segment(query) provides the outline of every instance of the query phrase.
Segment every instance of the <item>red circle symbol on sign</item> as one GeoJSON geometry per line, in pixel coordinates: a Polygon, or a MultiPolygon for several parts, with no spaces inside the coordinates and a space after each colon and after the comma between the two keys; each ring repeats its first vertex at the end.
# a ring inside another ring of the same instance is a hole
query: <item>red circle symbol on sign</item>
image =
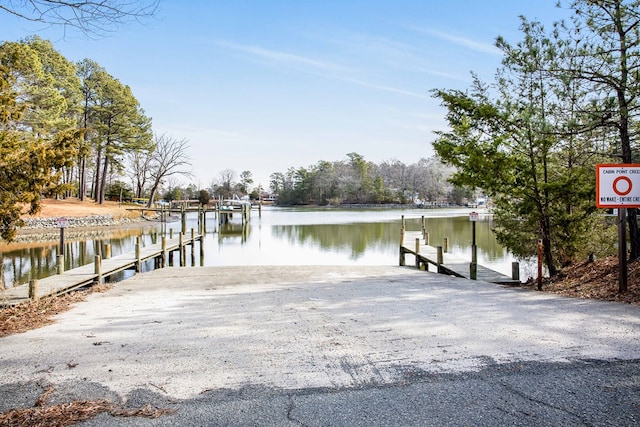
{"type": "Polygon", "coordinates": [[[631,192],[632,188],[632,180],[627,177],[617,177],[613,182],[613,189],[616,194],[620,196],[624,196],[631,192]],[[623,181],[627,183],[627,188],[625,189],[619,189],[619,184],[622,180],[623,181]]]}

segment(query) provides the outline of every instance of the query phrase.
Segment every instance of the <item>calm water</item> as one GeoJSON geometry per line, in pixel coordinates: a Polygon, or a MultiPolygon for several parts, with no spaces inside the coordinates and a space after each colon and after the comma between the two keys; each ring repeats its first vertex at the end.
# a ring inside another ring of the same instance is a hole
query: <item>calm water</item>
{"type": "MultiPolygon", "coordinates": [[[[449,252],[471,258],[472,226],[468,216],[472,209],[414,209],[410,210],[390,209],[304,209],[264,207],[260,216],[255,209],[248,224],[242,226],[238,213],[230,224],[219,226],[212,212],[207,216],[207,232],[201,258],[199,243],[192,254],[187,247],[187,264],[199,266],[236,265],[397,265],[401,222],[401,216],[405,217],[407,230],[421,230],[421,216],[424,215],[432,246],[441,245],[445,237],[449,237],[449,252]]],[[[105,244],[110,243],[113,256],[134,251],[136,236],[142,236],[143,245],[155,243],[164,228],[158,225],[148,225],[140,228],[79,234],[67,228],[65,243],[66,269],[93,262],[94,254],[100,254],[105,244]]],[[[55,274],[59,242],[56,229],[45,242],[1,244],[0,248],[4,271],[4,279],[7,287],[27,283],[30,278],[39,278],[55,274]]],[[[495,241],[491,228],[491,217],[480,210],[480,217],[476,225],[476,239],[478,247],[478,262],[510,275],[513,257],[495,241]]],[[[195,214],[187,216],[187,230],[197,229],[197,218],[195,214]]],[[[176,222],[167,224],[166,229],[179,232],[182,224],[176,222]]],[[[526,277],[527,271],[522,271],[520,277],[526,277]]],[[[408,256],[407,263],[413,262],[408,256]]]]}

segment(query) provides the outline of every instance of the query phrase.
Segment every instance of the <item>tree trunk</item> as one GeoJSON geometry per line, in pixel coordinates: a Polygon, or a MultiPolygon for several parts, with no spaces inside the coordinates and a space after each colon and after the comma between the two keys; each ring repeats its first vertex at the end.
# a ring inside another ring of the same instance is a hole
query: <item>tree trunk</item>
{"type": "Polygon", "coordinates": [[[94,181],[92,188],[93,197],[97,202],[100,192],[100,173],[101,167],[102,149],[100,148],[97,153],[96,158],[96,165],[95,172],[93,177],[94,181]]]}
{"type": "Polygon", "coordinates": [[[85,201],[86,185],[86,156],[82,156],[79,160],[78,167],[78,196],[81,201],[85,201]]]}
{"type": "Polygon", "coordinates": [[[550,232],[550,226],[548,217],[543,217],[541,221],[541,229],[543,249],[543,256],[549,272],[550,277],[557,275],[557,270],[554,261],[551,247],[550,232]]]}
{"type": "Polygon", "coordinates": [[[108,174],[109,162],[109,157],[105,156],[104,160],[104,164],[101,178],[99,179],[100,183],[100,190],[97,194],[97,201],[99,204],[103,204],[105,200],[106,184],[108,174]]]}

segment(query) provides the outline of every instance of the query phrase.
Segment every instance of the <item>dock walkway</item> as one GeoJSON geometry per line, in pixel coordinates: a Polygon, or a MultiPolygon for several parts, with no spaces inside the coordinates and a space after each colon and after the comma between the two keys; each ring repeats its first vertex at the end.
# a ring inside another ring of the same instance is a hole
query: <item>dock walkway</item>
{"type": "MultiPolygon", "coordinates": [[[[112,275],[130,269],[141,270],[141,264],[150,260],[158,260],[158,265],[162,266],[166,265],[167,255],[175,251],[184,251],[184,246],[193,245],[200,239],[202,246],[202,235],[194,234],[188,237],[184,235],[172,238],[166,238],[165,245],[161,242],[140,248],[139,252],[128,253],[115,256],[105,259],[100,259],[95,262],[65,271],[61,273],[37,280],[37,286],[35,290],[38,298],[62,294],[90,284],[99,282],[112,275]]],[[[30,297],[30,284],[19,285],[0,292],[0,306],[13,306],[28,301],[30,297]]]]}
{"type": "MultiPolygon", "coordinates": [[[[437,253],[443,250],[423,243],[423,236],[421,232],[417,231],[405,231],[403,241],[400,246],[400,265],[405,265],[405,254],[409,254],[415,256],[415,265],[419,268],[429,269],[429,264],[435,266],[438,273],[453,275],[459,277],[470,279],[471,273],[471,264],[470,259],[463,259],[457,256],[444,252],[437,253]]],[[[514,278],[481,265],[476,265],[476,280],[500,284],[512,285],[520,283],[519,279],[514,278]]]]}

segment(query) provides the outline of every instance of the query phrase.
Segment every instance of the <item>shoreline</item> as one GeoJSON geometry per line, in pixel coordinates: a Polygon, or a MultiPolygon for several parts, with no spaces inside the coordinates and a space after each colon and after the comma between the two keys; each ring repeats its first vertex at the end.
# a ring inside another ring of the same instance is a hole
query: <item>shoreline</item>
{"type": "MultiPolygon", "coordinates": [[[[158,218],[148,218],[144,217],[130,218],[127,217],[115,218],[111,215],[91,215],[89,216],[68,218],[65,237],[70,240],[75,240],[83,238],[99,236],[103,234],[107,234],[117,230],[128,230],[137,228],[156,227],[160,224],[158,218]]],[[[60,233],[60,227],[57,226],[57,218],[44,217],[42,218],[30,218],[25,221],[26,225],[18,229],[15,239],[11,243],[0,239],[0,245],[19,244],[26,243],[55,241],[59,239],[60,233]]]]}

